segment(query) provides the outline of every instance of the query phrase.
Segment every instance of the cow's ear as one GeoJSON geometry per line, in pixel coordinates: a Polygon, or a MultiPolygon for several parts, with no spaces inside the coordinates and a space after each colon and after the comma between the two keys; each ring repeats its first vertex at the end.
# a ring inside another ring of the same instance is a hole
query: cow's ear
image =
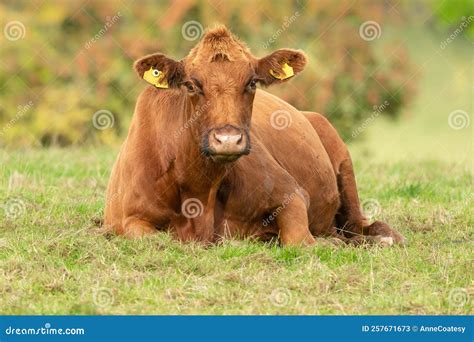
{"type": "Polygon", "coordinates": [[[306,55],[301,51],[289,49],[280,49],[258,60],[256,71],[261,81],[261,83],[267,86],[274,83],[279,83],[288,80],[303,70],[307,61],[306,55]]]}
{"type": "Polygon", "coordinates": [[[184,69],[182,61],[176,61],[162,54],[158,53],[142,57],[134,63],[134,68],[140,77],[141,78],[158,88],[163,88],[178,87],[184,78],[184,69]]]}

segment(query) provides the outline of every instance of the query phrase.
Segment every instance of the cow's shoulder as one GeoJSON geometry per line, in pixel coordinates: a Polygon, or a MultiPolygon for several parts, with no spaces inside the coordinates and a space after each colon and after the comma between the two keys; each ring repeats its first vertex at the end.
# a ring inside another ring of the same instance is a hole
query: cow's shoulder
{"type": "Polygon", "coordinates": [[[138,169],[139,171],[149,177],[151,173],[155,177],[159,178],[172,169],[173,162],[176,160],[178,146],[174,132],[179,132],[180,126],[180,117],[179,108],[184,108],[178,104],[183,100],[183,94],[179,90],[171,89],[162,90],[149,86],[139,96],[126,141],[123,148],[124,162],[127,168],[134,168],[136,173],[138,169]]]}
{"type": "Polygon", "coordinates": [[[298,139],[302,136],[312,135],[313,137],[317,135],[310,123],[302,112],[287,102],[280,98],[263,90],[259,89],[256,93],[253,110],[253,118],[252,127],[255,127],[260,133],[271,137],[272,139],[278,137],[284,144],[286,139],[298,139]]]}

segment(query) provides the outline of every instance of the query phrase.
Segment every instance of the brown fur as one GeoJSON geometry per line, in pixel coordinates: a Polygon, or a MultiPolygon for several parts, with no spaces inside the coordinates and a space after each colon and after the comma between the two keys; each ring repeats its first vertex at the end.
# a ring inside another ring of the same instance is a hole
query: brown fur
{"type": "Polygon", "coordinates": [[[105,225],[117,233],[130,237],[142,236],[160,230],[169,230],[182,241],[196,240],[208,243],[227,236],[252,236],[265,239],[279,237],[283,244],[309,245],[315,242],[314,236],[337,236],[348,239],[365,234],[390,236],[400,243],[404,239],[385,224],[375,222],[371,227],[361,212],[351,160],[347,148],[329,122],[319,114],[301,112],[282,100],[262,90],[255,91],[248,83],[254,78],[264,85],[286,82],[272,78],[268,69],[278,72],[284,63],[288,63],[296,74],[302,71],[306,63],[306,57],[301,51],[282,49],[260,59],[253,57],[247,47],[230,33],[225,27],[217,27],[207,33],[183,61],[175,61],[161,54],[146,56],[135,63],[134,67],[140,77],[151,65],[164,72],[170,85],[169,89],[157,89],[151,86],[144,90],[138,99],[130,130],[113,168],[108,187],[105,215],[105,225]],[[250,154],[228,163],[217,163],[206,155],[206,140],[211,131],[221,127],[233,127],[247,134],[251,145],[250,154]],[[272,113],[281,112],[291,115],[291,125],[284,129],[275,129],[272,125],[272,113]],[[183,215],[183,204],[190,200],[202,203],[201,214],[191,218],[183,215]]]}

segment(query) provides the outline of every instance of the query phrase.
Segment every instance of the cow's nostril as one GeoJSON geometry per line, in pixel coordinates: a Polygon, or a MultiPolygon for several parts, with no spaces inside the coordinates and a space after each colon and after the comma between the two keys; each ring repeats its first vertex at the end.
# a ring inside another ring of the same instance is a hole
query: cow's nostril
{"type": "Polygon", "coordinates": [[[222,138],[222,136],[216,133],[214,133],[214,139],[217,141],[215,142],[222,143],[221,139],[219,139],[221,136],[222,138]]]}
{"type": "Polygon", "coordinates": [[[237,145],[240,145],[241,144],[243,139],[243,135],[241,134],[239,134],[239,137],[237,141],[237,145]]]}

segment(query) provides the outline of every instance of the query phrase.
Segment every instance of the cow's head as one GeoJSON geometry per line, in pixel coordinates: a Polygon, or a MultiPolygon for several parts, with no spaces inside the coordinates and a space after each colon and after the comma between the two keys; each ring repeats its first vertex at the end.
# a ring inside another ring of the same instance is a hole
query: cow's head
{"type": "Polygon", "coordinates": [[[220,26],[207,32],[184,60],[176,61],[162,54],[153,54],[140,59],[133,65],[140,76],[158,88],[178,88],[187,93],[193,111],[192,126],[196,129],[201,151],[217,162],[229,162],[249,153],[251,148],[249,134],[254,96],[258,82],[264,86],[284,82],[301,71],[307,62],[303,52],[287,49],[280,49],[260,59],[253,56],[245,45],[241,42],[224,27],[220,26]]]}

